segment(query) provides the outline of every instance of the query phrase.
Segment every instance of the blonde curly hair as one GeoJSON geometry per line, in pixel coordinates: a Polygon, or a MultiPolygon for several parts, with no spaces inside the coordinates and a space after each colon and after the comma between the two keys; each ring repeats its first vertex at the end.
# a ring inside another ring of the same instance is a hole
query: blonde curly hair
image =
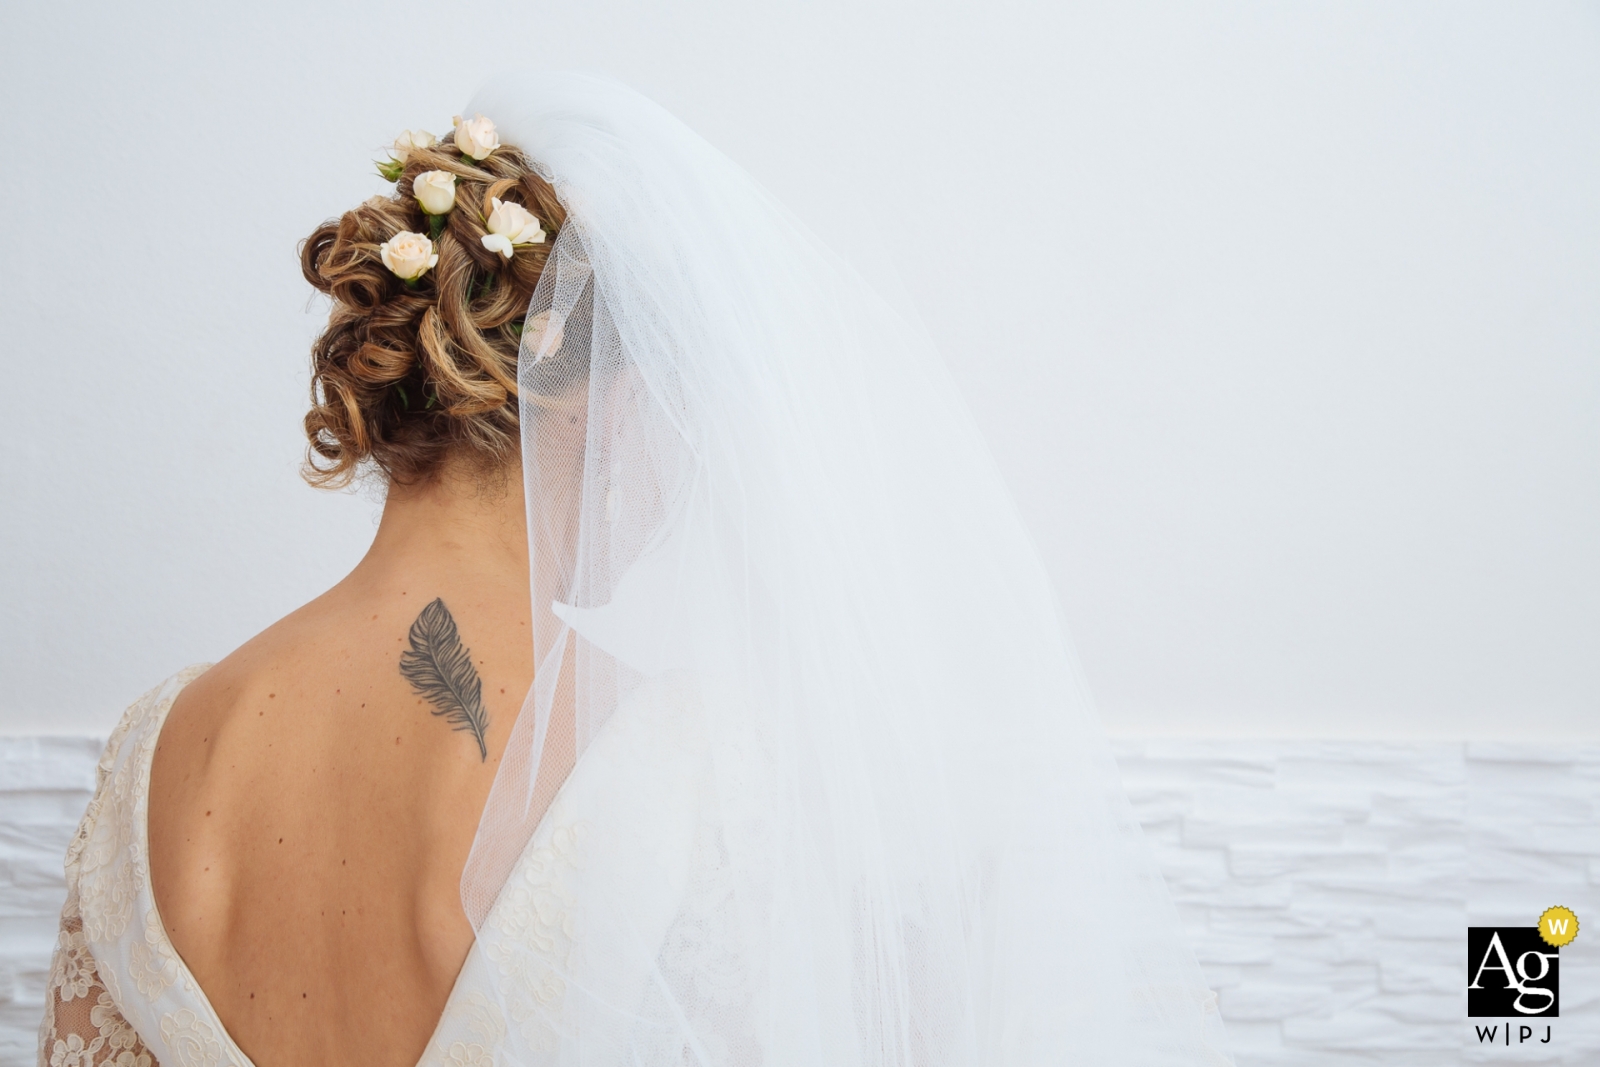
{"type": "Polygon", "coordinates": [[[565,213],[552,188],[518,149],[504,144],[477,161],[446,141],[424,148],[408,148],[392,196],[377,196],[319,227],[300,245],[302,270],[309,283],[333,300],[327,326],[312,345],[312,407],[303,421],[309,443],[303,474],[310,483],[327,488],[346,485],[367,464],[401,485],[425,482],[437,475],[446,461],[464,460],[479,468],[499,469],[517,453],[518,441],[516,366],[524,315],[565,213]],[[550,242],[518,245],[509,260],[482,245],[494,198],[521,204],[552,234],[550,242]],[[437,264],[418,279],[403,282],[380,259],[380,245],[402,231],[428,234],[433,229],[437,264]],[[438,170],[456,176],[456,207],[441,218],[427,215],[413,195],[412,183],[422,173],[438,170]]]}

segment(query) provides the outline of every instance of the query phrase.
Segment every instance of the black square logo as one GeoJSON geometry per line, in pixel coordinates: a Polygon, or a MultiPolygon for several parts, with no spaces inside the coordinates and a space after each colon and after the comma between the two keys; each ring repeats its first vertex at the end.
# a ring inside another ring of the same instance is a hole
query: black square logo
{"type": "Polygon", "coordinates": [[[1537,927],[1469,927],[1468,932],[1468,1017],[1535,1017],[1554,1018],[1559,1016],[1559,950],[1544,942],[1537,927]]]}

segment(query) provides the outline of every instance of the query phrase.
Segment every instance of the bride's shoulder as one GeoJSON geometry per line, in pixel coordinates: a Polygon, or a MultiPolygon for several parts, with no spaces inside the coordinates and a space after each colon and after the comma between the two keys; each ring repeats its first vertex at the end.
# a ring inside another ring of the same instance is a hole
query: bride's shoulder
{"type": "Polygon", "coordinates": [[[215,663],[189,686],[187,692],[191,694],[206,694],[213,697],[236,697],[251,692],[257,684],[288,665],[306,648],[325,635],[326,627],[318,627],[316,617],[308,617],[307,608],[302,607],[255,634],[215,663]]]}
{"type": "Polygon", "coordinates": [[[220,660],[193,675],[175,696],[165,733],[176,736],[192,726],[220,725],[261,700],[277,700],[275,680],[294,674],[315,647],[325,647],[331,631],[324,611],[318,611],[316,601],[275,622],[220,660]]]}

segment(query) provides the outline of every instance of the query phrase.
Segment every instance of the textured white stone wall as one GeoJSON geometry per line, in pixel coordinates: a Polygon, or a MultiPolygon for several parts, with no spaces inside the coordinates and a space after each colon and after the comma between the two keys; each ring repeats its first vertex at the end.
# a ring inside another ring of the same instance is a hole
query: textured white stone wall
{"type": "MultiPolygon", "coordinates": [[[[1116,744],[1126,783],[1224,1013],[1240,1067],[1367,1064],[1419,1067],[1475,1062],[1600,1064],[1600,747],[1237,740],[1145,740],[1116,744]],[[1562,954],[1562,1013],[1549,1044],[1479,1046],[1465,1014],[1466,925],[1532,925],[1540,910],[1559,902],[1591,924],[1562,954]]],[[[90,739],[0,738],[0,1064],[31,1064],[47,963],[62,893],[60,858],[90,793],[100,742],[90,739]]]]}
{"type": "Polygon", "coordinates": [[[1186,740],[1121,742],[1116,746],[1127,785],[1220,1004],[1240,1065],[1425,1064],[1502,1061],[1600,1064],[1600,748],[1491,744],[1186,740]],[[1544,907],[1571,906],[1591,927],[1561,954],[1561,1013],[1548,1044],[1480,1047],[1465,1014],[1466,925],[1533,925],[1544,907]]]}

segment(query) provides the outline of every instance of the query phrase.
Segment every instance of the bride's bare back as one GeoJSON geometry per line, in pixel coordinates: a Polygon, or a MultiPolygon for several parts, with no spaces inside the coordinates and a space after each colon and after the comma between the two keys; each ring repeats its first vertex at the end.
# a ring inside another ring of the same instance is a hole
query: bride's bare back
{"type": "Polygon", "coordinates": [[[334,589],[265,631],[192,683],[179,697],[162,731],[152,770],[149,823],[152,876],[162,922],[232,1036],[259,1067],[345,1062],[387,1067],[412,1067],[422,1053],[473,939],[458,895],[460,876],[507,737],[532,678],[527,559],[520,489],[513,478],[505,491],[485,493],[467,479],[392,495],[373,548],[357,569],[334,589]]]}

